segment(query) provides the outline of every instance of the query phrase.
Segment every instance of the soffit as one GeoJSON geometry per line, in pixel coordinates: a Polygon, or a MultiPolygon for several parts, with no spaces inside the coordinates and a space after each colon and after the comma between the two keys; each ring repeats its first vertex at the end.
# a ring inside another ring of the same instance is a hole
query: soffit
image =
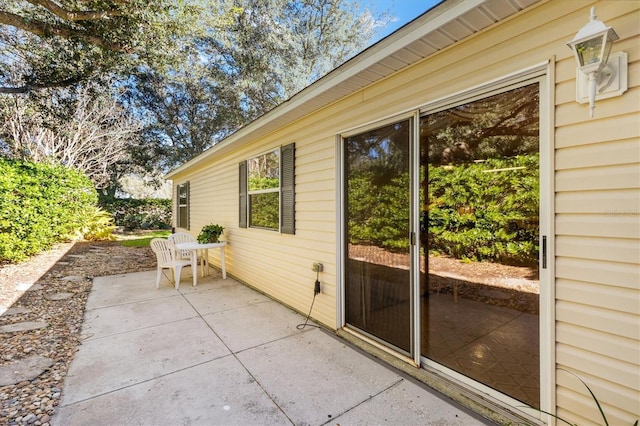
{"type": "Polygon", "coordinates": [[[368,86],[470,36],[525,9],[542,0],[446,0],[440,4],[346,62],[269,112],[250,123],[189,162],[184,164],[168,174],[168,178],[187,170],[229,150],[238,145],[261,137],[359,90],[368,86]]]}

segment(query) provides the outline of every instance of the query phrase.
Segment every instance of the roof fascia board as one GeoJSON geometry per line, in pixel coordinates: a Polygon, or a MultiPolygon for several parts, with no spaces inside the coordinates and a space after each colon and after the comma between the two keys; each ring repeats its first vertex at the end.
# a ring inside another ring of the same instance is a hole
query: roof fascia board
{"type": "Polygon", "coordinates": [[[229,150],[234,146],[248,138],[268,123],[287,114],[291,113],[306,103],[370,67],[382,59],[393,54],[407,45],[425,36],[486,2],[486,0],[444,0],[443,2],[382,40],[366,49],[293,96],[262,116],[249,123],[196,157],[166,174],[165,178],[169,179],[193,167],[197,166],[211,157],[229,150]]]}

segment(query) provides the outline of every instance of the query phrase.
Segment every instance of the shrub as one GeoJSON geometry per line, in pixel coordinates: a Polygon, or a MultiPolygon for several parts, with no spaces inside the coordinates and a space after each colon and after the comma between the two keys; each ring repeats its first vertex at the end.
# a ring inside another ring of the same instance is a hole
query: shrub
{"type": "Polygon", "coordinates": [[[130,230],[137,229],[171,229],[172,203],[170,199],[130,199],[102,198],[100,202],[101,207],[113,215],[116,226],[121,226],[130,230]]]}
{"type": "Polygon", "coordinates": [[[113,217],[110,213],[98,207],[96,207],[89,211],[88,213],[86,225],[82,233],[85,240],[93,241],[102,240],[110,240],[114,239],[112,233],[116,228],[114,224],[113,217]]]}
{"type": "MultiPolygon", "coordinates": [[[[488,261],[519,265],[533,265],[537,264],[538,240],[538,213],[539,207],[538,154],[533,154],[501,159],[493,159],[471,164],[439,166],[429,164],[428,170],[421,170],[421,174],[428,173],[428,198],[421,190],[420,205],[429,204],[421,216],[421,231],[428,233],[428,247],[432,254],[442,254],[463,260],[488,261]]],[[[409,221],[409,173],[390,179],[386,179],[384,168],[372,169],[348,178],[348,222],[350,242],[354,244],[371,244],[391,250],[408,251],[407,232],[409,221]]]]}
{"type": "Polygon", "coordinates": [[[493,159],[477,164],[458,166],[429,166],[429,209],[427,219],[430,250],[461,259],[497,261],[503,263],[522,265],[535,265],[537,261],[538,212],[539,208],[538,155],[527,155],[503,159],[493,159]]]}
{"type": "Polygon", "coordinates": [[[17,262],[43,250],[50,248],[54,243],[70,239],[81,233],[87,223],[88,212],[95,208],[97,201],[97,195],[90,180],[80,172],[60,166],[0,158],[0,260],[17,262]]]}

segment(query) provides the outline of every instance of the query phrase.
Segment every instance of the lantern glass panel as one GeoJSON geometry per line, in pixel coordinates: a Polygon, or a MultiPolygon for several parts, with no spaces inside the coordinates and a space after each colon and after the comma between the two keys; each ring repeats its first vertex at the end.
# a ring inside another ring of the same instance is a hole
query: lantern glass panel
{"type": "Polygon", "coordinates": [[[607,63],[608,61],[609,56],[612,49],[613,41],[612,39],[607,37],[606,42],[606,44],[603,56],[603,63],[607,63]]]}
{"type": "Polygon", "coordinates": [[[577,44],[576,47],[581,66],[593,64],[597,63],[601,61],[602,47],[603,37],[597,37],[597,38],[586,40],[577,44]]]}

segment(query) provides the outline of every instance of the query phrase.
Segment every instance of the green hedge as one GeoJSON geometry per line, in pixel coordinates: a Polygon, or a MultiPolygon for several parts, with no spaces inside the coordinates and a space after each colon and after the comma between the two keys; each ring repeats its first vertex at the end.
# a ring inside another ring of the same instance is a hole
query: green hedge
{"type": "Polygon", "coordinates": [[[34,254],[49,248],[55,243],[81,235],[94,211],[97,203],[97,194],[90,180],[80,172],[60,166],[33,163],[17,160],[0,159],[0,261],[18,262],[34,254]]]}
{"type": "Polygon", "coordinates": [[[526,155],[503,159],[491,159],[481,163],[458,166],[429,166],[429,200],[427,221],[430,250],[461,259],[497,261],[503,263],[522,265],[535,265],[537,261],[538,246],[539,198],[538,155],[526,155]]]}
{"type": "MultiPolygon", "coordinates": [[[[492,159],[477,163],[458,165],[436,166],[430,164],[428,168],[428,202],[424,201],[425,193],[420,193],[420,204],[426,206],[421,219],[422,234],[428,234],[428,248],[432,254],[442,254],[456,258],[477,261],[491,261],[519,265],[533,265],[537,264],[538,242],[538,214],[539,204],[538,155],[524,155],[503,159],[492,159]]],[[[404,174],[391,180],[386,179],[384,167],[366,171],[350,178],[348,183],[349,223],[350,242],[354,244],[371,244],[391,250],[408,250],[407,234],[409,219],[409,175],[404,174]]]]}
{"type": "Polygon", "coordinates": [[[116,226],[121,226],[130,230],[137,229],[171,229],[172,205],[172,199],[132,199],[102,198],[100,202],[101,207],[112,214],[113,214],[116,226]]]}

